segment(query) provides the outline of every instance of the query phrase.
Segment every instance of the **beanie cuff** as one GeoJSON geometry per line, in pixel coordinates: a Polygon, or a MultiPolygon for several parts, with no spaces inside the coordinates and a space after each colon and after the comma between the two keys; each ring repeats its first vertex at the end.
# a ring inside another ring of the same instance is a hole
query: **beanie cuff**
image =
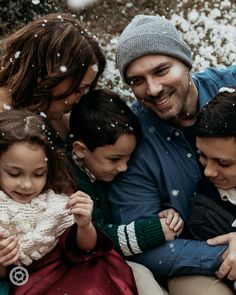
{"type": "Polygon", "coordinates": [[[126,71],[128,66],[135,60],[144,56],[151,55],[166,55],[174,58],[179,60],[185,64],[191,69],[192,65],[191,51],[188,45],[184,42],[180,42],[166,35],[164,39],[162,34],[150,34],[146,33],[148,34],[137,35],[125,40],[121,43],[119,45],[117,49],[116,60],[117,65],[120,72],[124,80],[126,80],[126,71]]]}

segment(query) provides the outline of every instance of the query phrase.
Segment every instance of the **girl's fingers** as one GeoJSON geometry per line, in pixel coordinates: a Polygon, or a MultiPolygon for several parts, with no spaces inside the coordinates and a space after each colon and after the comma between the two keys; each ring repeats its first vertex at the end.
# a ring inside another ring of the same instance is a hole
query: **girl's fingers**
{"type": "Polygon", "coordinates": [[[93,206],[93,202],[91,198],[87,195],[86,194],[84,195],[74,195],[72,198],[71,196],[67,204],[67,208],[69,208],[73,206],[78,204],[85,205],[93,206]]]}
{"type": "Polygon", "coordinates": [[[1,264],[5,266],[9,265],[13,263],[18,259],[19,253],[19,244],[17,239],[18,238],[10,237],[6,239],[6,240],[10,241],[8,245],[4,248],[0,250],[0,264],[1,264]],[[10,238],[12,239],[9,239],[10,238]]]}
{"type": "Polygon", "coordinates": [[[18,243],[18,239],[14,236],[10,236],[6,238],[0,242],[0,253],[3,255],[12,250],[18,243]]]}
{"type": "Polygon", "coordinates": [[[87,218],[90,218],[91,220],[92,216],[92,211],[84,208],[78,208],[74,207],[72,208],[71,208],[70,212],[73,214],[77,215],[81,215],[87,218]]]}

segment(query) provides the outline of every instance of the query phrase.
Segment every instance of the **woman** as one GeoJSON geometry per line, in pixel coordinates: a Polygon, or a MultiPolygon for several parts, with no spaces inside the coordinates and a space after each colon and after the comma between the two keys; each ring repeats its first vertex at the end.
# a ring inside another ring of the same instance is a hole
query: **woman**
{"type": "MultiPolygon", "coordinates": [[[[0,111],[9,110],[10,108],[19,109],[26,109],[38,113],[47,118],[48,122],[58,131],[61,138],[64,138],[68,129],[68,113],[74,103],[78,102],[81,96],[86,92],[94,88],[105,67],[105,58],[96,40],[83,28],[75,18],[68,14],[55,13],[43,16],[31,22],[5,38],[2,43],[0,62],[0,111]]],[[[0,264],[4,261],[7,256],[15,256],[12,252],[6,252],[3,237],[0,232],[0,264]]],[[[1,294],[7,294],[8,283],[5,285],[1,283],[0,288],[1,294]]],[[[17,241],[12,241],[12,248],[15,248],[17,241]]]]}
{"type": "Polygon", "coordinates": [[[79,101],[80,97],[86,92],[94,88],[105,67],[105,58],[96,40],[79,24],[78,20],[68,14],[55,13],[43,16],[31,22],[6,38],[3,42],[3,48],[1,49],[0,70],[0,110],[8,109],[11,105],[14,109],[26,108],[31,111],[39,113],[47,117],[52,126],[59,132],[63,139],[68,129],[66,115],[70,110],[73,104],[79,101]]]}

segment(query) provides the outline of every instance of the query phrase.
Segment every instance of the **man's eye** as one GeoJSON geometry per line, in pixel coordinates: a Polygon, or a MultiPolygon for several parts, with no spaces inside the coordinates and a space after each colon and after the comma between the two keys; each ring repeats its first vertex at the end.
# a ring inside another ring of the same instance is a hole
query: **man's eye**
{"type": "Polygon", "coordinates": [[[167,72],[169,68],[165,67],[167,68],[157,68],[154,70],[154,74],[160,76],[158,75],[162,76],[160,75],[165,75],[167,72]]]}
{"type": "Polygon", "coordinates": [[[141,78],[133,78],[128,81],[128,82],[131,87],[133,86],[140,85],[143,81],[143,79],[141,78]]]}

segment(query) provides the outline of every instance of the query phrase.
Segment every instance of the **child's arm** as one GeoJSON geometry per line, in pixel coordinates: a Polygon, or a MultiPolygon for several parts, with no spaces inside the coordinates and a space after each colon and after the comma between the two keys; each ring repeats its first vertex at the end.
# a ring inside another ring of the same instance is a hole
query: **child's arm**
{"type": "MultiPolygon", "coordinates": [[[[164,226],[162,218],[164,221],[169,228],[175,235],[175,236],[179,236],[180,235],[182,231],[184,226],[184,222],[179,213],[172,208],[168,209],[167,209],[160,212],[159,213],[158,215],[162,224],[162,228],[164,226]]],[[[163,231],[165,235],[164,227],[163,230],[163,231]]],[[[167,240],[169,240],[168,238],[167,240]]]]}
{"type": "Polygon", "coordinates": [[[97,233],[95,228],[92,222],[90,221],[92,220],[93,202],[89,196],[83,192],[81,191],[77,191],[77,192],[71,195],[67,205],[67,207],[74,216],[77,224],[78,225],[77,236],[77,245],[83,250],[91,250],[96,246],[97,240],[97,233]]]}

